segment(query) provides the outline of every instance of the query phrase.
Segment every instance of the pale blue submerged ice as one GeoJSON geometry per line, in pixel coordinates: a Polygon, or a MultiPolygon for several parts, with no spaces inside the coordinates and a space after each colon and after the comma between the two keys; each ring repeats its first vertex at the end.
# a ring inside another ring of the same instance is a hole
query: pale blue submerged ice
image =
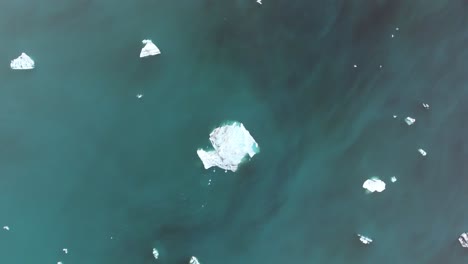
{"type": "Polygon", "coordinates": [[[258,144],[251,135],[248,130],[246,130],[242,123],[236,122],[229,125],[224,125],[213,130],[210,134],[210,140],[214,150],[206,151],[198,148],[197,153],[204,165],[205,169],[207,169],[216,166],[225,170],[230,170],[234,172],[238,169],[238,165],[242,162],[246,155],[253,157],[258,151],[258,144]]]}

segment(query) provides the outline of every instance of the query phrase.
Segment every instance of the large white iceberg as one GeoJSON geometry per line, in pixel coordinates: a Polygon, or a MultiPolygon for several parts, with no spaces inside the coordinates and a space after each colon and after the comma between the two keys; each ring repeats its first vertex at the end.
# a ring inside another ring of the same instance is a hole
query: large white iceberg
{"type": "Polygon", "coordinates": [[[385,189],[386,183],[376,177],[373,177],[373,178],[366,180],[363,185],[363,188],[370,192],[381,192],[385,189]]]}
{"type": "Polygon", "coordinates": [[[253,157],[259,150],[258,145],[254,139],[250,134],[248,130],[246,130],[242,123],[234,122],[234,123],[216,128],[210,134],[210,140],[214,150],[206,151],[198,148],[197,153],[204,165],[205,169],[208,169],[214,166],[216,166],[225,170],[230,170],[234,172],[237,170],[238,166],[247,155],[253,157]]]}
{"type": "Polygon", "coordinates": [[[140,58],[144,57],[157,55],[161,53],[159,49],[151,40],[147,39],[146,39],[141,42],[144,44],[145,44],[140,53],[140,58]]]}
{"type": "Polygon", "coordinates": [[[200,264],[200,263],[196,257],[192,256],[190,260],[189,264],[200,264]]]}
{"type": "Polygon", "coordinates": [[[11,61],[10,65],[11,69],[16,70],[27,70],[34,69],[35,65],[35,63],[26,53],[22,53],[19,57],[11,61]]]}

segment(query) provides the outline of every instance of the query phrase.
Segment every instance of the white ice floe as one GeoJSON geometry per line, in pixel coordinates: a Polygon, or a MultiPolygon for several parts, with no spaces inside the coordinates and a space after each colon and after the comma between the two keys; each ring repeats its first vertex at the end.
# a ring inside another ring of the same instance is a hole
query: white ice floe
{"type": "Polygon", "coordinates": [[[419,150],[418,148],[418,152],[423,156],[426,156],[427,154],[427,152],[420,148],[419,150]]]}
{"type": "Polygon", "coordinates": [[[360,240],[363,244],[368,244],[372,243],[373,240],[371,238],[364,236],[360,234],[358,234],[358,236],[360,240]]]}
{"type": "Polygon", "coordinates": [[[386,184],[383,181],[376,177],[374,177],[365,181],[362,187],[368,191],[371,192],[381,192],[386,189],[385,188],[386,184]]]}
{"type": "Polygon", "coordinates": [[[141,99],[143,96],[143,94],[140,93],[135,96],[139,99],[141,99]]]}
{"type": "Polygon", "coordinates": [[[68,254],[68,249],[66,248],[64,248],[62,249],[65,254],[68,254]]]}
{"type": "Polygon", "coordinates": [[[224,125],[213,130],[210,134],[210,141],[214,149],[207,151],[200,149],[197,150],[197,154],[202,161],[206,170],[214,166],[216,166],[225,170],[230,170],[234,172],[237,170],[238,166],[246,156],[252,157],[259,152],[258,145],[254,139],[250,134],[248,130],[246,130],[242,123],[236,122],[229,125],[224,125]]]}
{"type": "Polygon", "coordinates": [[[463,246],[461,247],[468,248],[468,234],[466,233],[462,233],[459,237],[458,239],[460,243],[463,246]]]}
{"type": "Polygon", "coordinates": [[[56,263],[58,264],[62,264],[64,263],[60,261],[58,262],[56,263]]]}
{"type": "Polygon", "coordinates": [[[192,256],[190,260],[189,264],[200,264],[200,263],[196,257],[194,256],[192,256]]]}
{"type": "Polygon", "coordinates": [[[397,117],[397,115],[393,115],[393,118],[396,119],[397,117]]]}
{"type": "Polygon", "coordinates": [[[9,226],[3,226],[3,228],[4,230],[9,231],[10,230],[9,226]]]}
{"type": "Polygon", "coordinates": [[[16,70],[27,70],[34,69],[35,65],[35,63],[26,53],[22,53],[19,57],[11,61],[10,65],[11,69],[16,70]]]}
{"type": "Polygon", "coordinates": [[[391,182],[393,183],[397,181],[397,178],[394,176],[391,177],[391,182]]]}
{"type": "Polygon", "coordinates": [[[405,121],[409,126],[415,123],[416,119],[410,117],[406,117],[405,120],[405,121]]]}
{"type": "Polygon", "coordinates": [[[357,67],[356,63],[355,65],[353,65],[354,68],[358,68],[357,67]]]}
{"type": "Polygon", "coordinates": [[[140,58],[144,57],[157,55],[161,53],[159,49],[151,40],[147,39],[146,39],[141,42],[144,44],[146,45],[142,48],[140,55],[140,58]]]}
{"type": "Polygon", "coordinates": [[[400,28],[396,27],[396,31],[399,31],[399,29],[400,28]]]}
{"type": "Polygon", "coordinates": [[[155,259],[158,259],[159,255],[159,253],[156,248],[153,248],[152,253],[155,259]]]}
{"type": "Polygon", "coordinates": [[[429,107],[429,104],[424,103],[422,104],[425,109],[429,109],[430,105],[429,107]]]}
{"type": "Polygon", "coordinates": [[[394,38],[394,34],[391,34],[391,38],[394,38]]]}
{"type": "Polygon", "coordinates": [[[256,2],[261,5],[262,4],[261,0],[257,0],[256,2]]]}

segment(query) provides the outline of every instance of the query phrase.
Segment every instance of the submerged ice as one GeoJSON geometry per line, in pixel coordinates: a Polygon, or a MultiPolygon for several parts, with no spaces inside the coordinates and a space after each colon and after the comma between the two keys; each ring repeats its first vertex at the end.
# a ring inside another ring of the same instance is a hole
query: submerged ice
{"type": "Polygon", "coordinates": [[[248,130],[246,130],[242,123],[236,122],[229,125],[224,125],[213,130],[210,134],[210,141],[214,149],[207,151],[198,148],[197,153],[204,165],[205,169],[208,169],[214,166],[216,166],[225,170],[230,170],[234,172],[237,170],[238,166],[247,155],[253,157],[258,151],[258,145],[250,134],[248,130]]]}

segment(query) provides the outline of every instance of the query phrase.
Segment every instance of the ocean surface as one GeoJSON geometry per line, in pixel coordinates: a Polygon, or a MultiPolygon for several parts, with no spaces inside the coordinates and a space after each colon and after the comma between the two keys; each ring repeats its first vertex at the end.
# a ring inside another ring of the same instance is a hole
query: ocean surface
{"type": "Polygon", "coordinates": [[[468,251],[460,246],[456,238],[468,229],[468,2],[463,0],[413,1],[393,0],[264,0],[261,6],[253,0],[136,0],[132,1],[86,0],[0,1],[0,226],[9,226],[10,231],[0,229],[0,264],[62,263],[67,264],[187,264],[193,255],[203,264],[435,264],[468,263],[468,251]],[[195,150],[210,147],[209,132],[230,119],[242,122],[258,143],[261,151],[234,173],[218,169],[205,170],[195,150]],[[8,63],[25,51],[37,62],[33,71],[11,71],[8,63]],[[387,183],[385,192],[367,194],[361,184],[375,175],[387,183]],[[139,59],[143,39],[152,39],[163,54],[154,57],[139,59]],[[373,243],[367,246],[360,243],[357,233],[372,237],[373,243]],[[411,127],[403,121],[409,115],[417,120],[411,127]],[[158,261],[152,255],[153,246],[160,252],[158,261]],[[417,152],[420,147],[428,153],[424,158],[417,152]]]}

